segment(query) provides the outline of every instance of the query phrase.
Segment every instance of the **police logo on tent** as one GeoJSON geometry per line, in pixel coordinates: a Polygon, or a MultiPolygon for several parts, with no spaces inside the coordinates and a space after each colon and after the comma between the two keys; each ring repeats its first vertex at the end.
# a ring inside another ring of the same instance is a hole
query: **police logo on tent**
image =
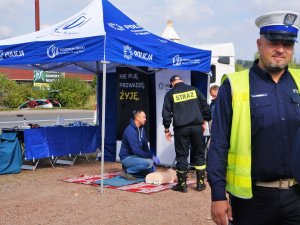
{"type": "Polygon", "coordinates": [[[132,49],[133,48],[128,45],[125,45],[123,50],[124,54],[124,58],[128,60],[131,60],[133,55],[132,49]]]}

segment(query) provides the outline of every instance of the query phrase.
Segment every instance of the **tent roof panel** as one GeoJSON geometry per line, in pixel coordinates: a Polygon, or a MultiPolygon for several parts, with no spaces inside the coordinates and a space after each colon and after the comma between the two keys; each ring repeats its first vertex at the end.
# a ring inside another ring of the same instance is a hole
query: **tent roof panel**
{"type": "Polygon", "coordinates": [[[0,46],[6,45],[10,45],[23,43],[43,41],[50,41],[72,39],[105,35],[104,24],[98,21],[103,21],[103,11],[98,9],[102,9],[102,3],[100,0],[96,0],[91,2],[88,6],[73,16],[63,21],[49,27],[42,29],[42,30],[13,38],[2,40],[0,40],[0,46]]]}
{"type": "MultiPolygon", "coordinates": [[[[40,31],[14,38],[0,41],[0,66],[9,65],[23,65],[34,64],[33,68],[38,64],[50,64],[61,63],[63,64],[90,61],[109,61],[112,63],[117,63],[138,66],[145,66],[159,68],[169,68],[183,70],[192,70],[204,72],[210,72],[211,55],[211,51],[198,49],[170,41],[154,34],[146,30],[123,13],[107,0],[95,0],[88,6],[70,18],[40,31]]],[[[99,71],[96,67],[93,71],[99,71]]],[[[43,68],[48,67],[43,65],[43,68]]]]}

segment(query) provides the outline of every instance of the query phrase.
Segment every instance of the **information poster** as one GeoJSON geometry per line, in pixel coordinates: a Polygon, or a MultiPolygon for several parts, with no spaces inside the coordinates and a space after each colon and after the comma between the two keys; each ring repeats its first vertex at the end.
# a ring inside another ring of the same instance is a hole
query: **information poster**
{"type": "Polygon", "coordinates": [[[118,117],[117,134],[117,140],[122,140],[123,133],[127,126],[128,126],[129,122],[133,115],[133,110],[144,110],[147,116],[147,121],[145,125],[146,132],[149,139],[149,75],[132,69],[127,67],[118,67],[116,71],[118,78],[118,86],[117,97],[118,101],[117,108],[118,117]]]}

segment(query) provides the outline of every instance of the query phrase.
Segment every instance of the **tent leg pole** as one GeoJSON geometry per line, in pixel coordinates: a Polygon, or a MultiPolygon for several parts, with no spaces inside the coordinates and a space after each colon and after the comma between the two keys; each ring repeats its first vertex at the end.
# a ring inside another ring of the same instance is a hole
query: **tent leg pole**
{"type": "Polygon", "coordinates": [[[102,92],[102,115],[101,128],[102,126],[101,133],[101,193],[103,193],[103,186],[104,166],[104,151],[105,133],[105,117],[106,95],[106,63],[104,60],[103,65],[103,69],[102,92]]]}

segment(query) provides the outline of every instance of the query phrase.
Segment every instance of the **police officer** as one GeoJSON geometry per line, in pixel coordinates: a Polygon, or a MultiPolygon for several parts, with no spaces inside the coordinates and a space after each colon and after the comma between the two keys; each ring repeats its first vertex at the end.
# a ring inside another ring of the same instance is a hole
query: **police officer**
{"type": "Polygon", "coordinates": [[[176,169],[178,181],[177,185],[172,188],[174,191],[187,192],[187,184],[186,184],[188,164],[187,159],[189,155],[189,149],[191,145],[191,156],[194,160],[194,164],[196,169],[197,181],[197,190],[201,191],[205,189],[204,177],[206,166],[203,142],[203,131],[202,124],[204,124],[204,120],[209,121],[211,118],[209,105],[208,105],[205,96],[196,88],[185,84],[179,75],[173,75],[170,80],[170,86],[171,90],[165,95],[162,113],[163,123],[165,130],[166,139],[171,142],[171,133],[169,129],[171,123],[173,119],[176,159],[177,162],[176,169]]]}
{"type": "Polygon", "coordinates": [[[275,225],[300,225],[300,187],[295,178],[300,171],[300,164],[296,167],[291,166],[291,156],[294,150],[293,145],[296,139],[296,134],[300,124],[300,70],[287,68],[293,57],[295,43],[300,25],[300,14],[296,12],[284,11],[280,11],[265,14],[256,19],[256,24],[260,29],[260,38],[256,41],[260,57],[254,62],[253,67],[248,70],[227,75],[219,91],[212,126],[212,136],[207,161],[208,180],[211,187],[212,199],[211,211],[213,221],[219,225],[225,225],[229,219],[233,225],[252,225],[256,224],[275,225]],[[226,196],[226,190],[229,194],[230,201],[228,202],[226,196]]]}

